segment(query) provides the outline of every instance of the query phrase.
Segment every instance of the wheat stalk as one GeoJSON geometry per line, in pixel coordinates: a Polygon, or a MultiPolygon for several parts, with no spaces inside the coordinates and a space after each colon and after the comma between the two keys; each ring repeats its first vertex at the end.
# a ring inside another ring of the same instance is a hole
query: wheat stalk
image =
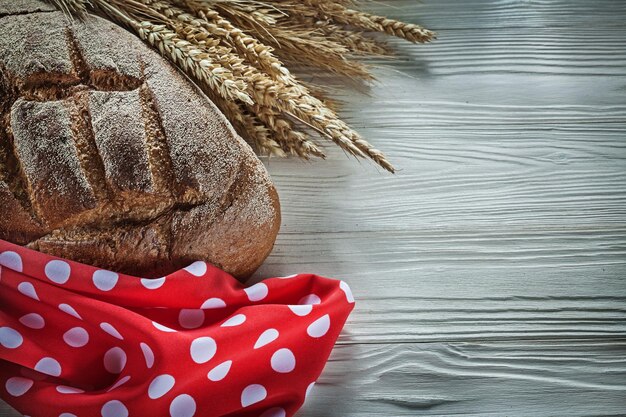
{"type": "Polygon", "coordinates": [[[186,72],[190,73],[195,79],[203,83],[209,88],[217,92],[219,96],[225,99],[235,101],[240,100],[246,103],[253,104],[252,100],[245,91],[247,87],[243,81],[235,78],[231,70],[226,68],[216,61],[215,57],[189,42],[178,37],[176,33],[163,25],[158,25],[144,21],[131,24],[141,38],[156,48],[166,57],[179,66],[186,72]]]}
{"type": "Polygon", "coordinates": [[[251,109],[263,123],[271,129],[282,144],[284,149],[291,154],[307,159],[312,156],[323,158],[326,157],[323,151],[314,143],[308,139],[307,135],[301,132],[294,130],[293,125],[289,120],[283,117],[281,113],[269,107],[256,105],[251,109]]]}
{"type": "Polygon", "coordinates": [[[301,0],[305,3],[318,10],[321,18],[328,19],[340,24],[349,25],[369,31],[381,32],[407,40],[414,43],[424,43],[433,40],[436,36],[434,32],[414,24],[410,24],[348,8],[338,2],[325,0],[301,0]]]}
{"type": "Polygon", "coordinates": [[[201,18],[201,24],[208,30],[221,37],[230,45],[231,45],[251,63],[269,74],[278,80],[286,81],[291,78],[291,74],[281,61],[274,56],[272,47],[263,44],[256,39],[235,26],[228,20],[222,16],[216,11],[208,7],[204,3],[197,1],[187,1],[187,6],[201,18]]]}
{"type": "Polygon", "coordinates": [[[75,15],[80,17],[84,16],[87,12],[88,4],[85,0],[50,0],[51,3],[64,12],[70,17],[75,15]]]}
{"type": "Polygon", "coordinates": [[[325,157],[323,150],[309,136],[310,131],[335,143],[349,154],[370,159],[388,171],[394,172],[394,168],[382,152],[375,148],[339,118],[335,111],[337,103],[327,99],[323,88],[301,82],[285,64],[312,66],[361,80],[371,80],[372,76],[364,64],[354,60],[355,56],[390,56],[390,49],[378,40],[368,37],[366,32],[381,32],[417,43],[428,42],[435,38],[435,33],[419,26],[356,10],[351,0],[48,0],[69,15],[84,17],[88,11],[102,15],[119,24],[127,27],[188,75],[220,109],[231,122],[236,130],[262,154],[281,157],[291,154],[304,158],[325,157]]]}

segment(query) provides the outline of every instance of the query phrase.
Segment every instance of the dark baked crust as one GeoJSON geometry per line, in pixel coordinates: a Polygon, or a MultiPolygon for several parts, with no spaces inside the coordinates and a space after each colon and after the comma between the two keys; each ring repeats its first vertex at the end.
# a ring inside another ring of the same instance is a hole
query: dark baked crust
{"type": "Polygon", "coordinates": [[[100,18],[90,17],[84,22],[68,22],[63,15],[37,0],[24,0],[7,11],[0,12],[0,40],[0,238],[69,259],[140,276],[162,276],[198,259],[206,260],[241,278],[251,275],[271,251],[280,223],[278,196],[264,168],[247,144],[241,140],[213,104],[163,59],[126,31],[100,18]]]}

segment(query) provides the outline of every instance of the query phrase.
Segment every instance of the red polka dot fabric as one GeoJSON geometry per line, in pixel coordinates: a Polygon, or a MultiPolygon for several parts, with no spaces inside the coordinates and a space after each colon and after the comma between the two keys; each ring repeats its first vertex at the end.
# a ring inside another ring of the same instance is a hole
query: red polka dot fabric
{"type": "Polygon", "coordinates": [[[156,279],[142,279],[52,257],[0,240],[0,392],[2,399],[23,414],[33,417],[108,417],[151,416],[192,417],[227,416],[284,417],[294,415],[312,389],[354,304],[354,300],[347,283],[308,274],[269,279],[246,288],[225,272],[203,262],[196,262],[168,276],[156,279]]]}

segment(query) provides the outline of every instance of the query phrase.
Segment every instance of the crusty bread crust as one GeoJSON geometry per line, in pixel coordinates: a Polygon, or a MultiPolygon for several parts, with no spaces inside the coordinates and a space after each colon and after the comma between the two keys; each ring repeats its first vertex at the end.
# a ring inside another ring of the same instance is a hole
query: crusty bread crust
{"type": "Polygon", "coordinates": [[[0,238],[61,257],[139,276],[162,276],[198,259],[206,260],[243,279],[255,271],[272,249],[280,224],[279,198],[261,162],[238,136],[217,108],[175,69],[128,32],[103,19],[91,16],[83,22],[71,22],[38,0],[23,0],[8,8],[0,5],[0,238]]]}

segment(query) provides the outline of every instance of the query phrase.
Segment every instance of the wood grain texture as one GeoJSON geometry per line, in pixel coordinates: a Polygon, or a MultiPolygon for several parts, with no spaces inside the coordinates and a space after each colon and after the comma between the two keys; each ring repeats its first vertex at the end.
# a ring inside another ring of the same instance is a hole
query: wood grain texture
{"type": "Polygon", "coordinates": [[[543,341],[531,342],[502,342],[399,344],[340,346],[335,349],[331,361],[314,389],[314,395],[301,414],[305,416],[331,415],[342,416],[449,416],[453,415],[476,416],[520,416],[555,415],[570,416],[623,415],[626,393],[623,376],[626,369],[625,343],[543,341]]]}
{"type": "Polygon", "coordinates": [[[453,341],[599,337],[620,339],[626,334],[626,264],[625,228],[587,231],[534,230],[518,231],[502,228],[486,230],[397,231],[291,234],[282,234],[272,256],[262,268],[260,275],[289,274],[297,271],[314,272],[344,279],[350,283],[359,302],[355,312],[347,325],[347,334],[339,343],[402,343],[424,341],[453,341]]]}
{"type": "Polygon", "coordinates": [[[615,27],[624,27],[624,16],[626,12],[626,3],[618,0],[598,0],[591,2],[580,0],[438,0],[394,0],[383,2],[373,0],[367,4],[371,11],[412,22],[418,23],[435,30],[450,29],[466,29],[479,30],[508,27],[521,28],[553,27],[564,28],[577,28],[583,31],[592,27],[610,28],[615,27]]]}
{"type": "Polygon", "coordinates": [[[281,193],[284,213],[283,228],[273,254],[260,271],[258,277],[311,271],[348,280],[357,299],[357,307],[310,402],[301,413],[303,417],[456,415],[481,416],[567,416],[626,415],[626,203],[626,64],[625,31],[626,3],[569,1],[398,1],[390,8],[376,6],[376,11],[438,29],[439,41],[418,48],[392,41],[400,53],[394,61],[370,60],[379,80],[363,96],[342,88],[342,81],[317,75],[309,79],[332,84],[345,104],[345,117],[379,147],[385,149],[400,171],[396,176],[385,175],[368,163],[356,164],[334,149],[326,163],[269,160],[269,167],[281,193]]]}
{"type": "MultiPolygon", "coordinates": [[[[311,73],[305,79],[330,84],[345,104],[342,115],[376,146],[385,150],[400,172],[393,177],[366,162],[357,163],[329,145],[326,162],[270,159],[266,163],[279,190],[283,207],[282,229],[273,253],[254,278],[312,272],[348,281],[358,304],[311,398],[299,417],[388,416],[626,416],[626,41],[626,2],[611,0],[393,0],[389,7],[369,2],[371,11],[422,24],[440,32],[436,43],[416,47],[393,41],[400,54],[393,60],[369,59],[379,80],[361,95],[345,87],[345,80],[311,73]]],[[[13,415],[0,407],[1,417],[13,415]]]]}

